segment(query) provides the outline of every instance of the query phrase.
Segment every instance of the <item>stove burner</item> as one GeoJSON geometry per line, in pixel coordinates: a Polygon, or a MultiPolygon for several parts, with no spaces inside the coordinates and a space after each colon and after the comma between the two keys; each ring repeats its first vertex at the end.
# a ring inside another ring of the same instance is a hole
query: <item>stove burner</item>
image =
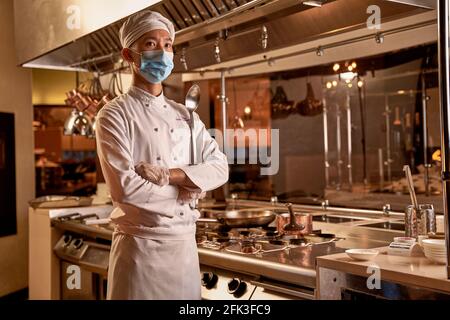
{"type": "Polygon", "coordinates": [[[304,238],[293,238],[289,240],[289,243],[292,245],[297,245],[304,246],[308,244],[308,241],[304,238]]]}
{"type": "Polygon", "coordinates": [[[224,238],[218,237],[220,238],[213,238],[212,240],[213,242],[224,243],[229,242],[231,239],[227,237],[222,237],[224,238]]]}
{"type": "Polygon", "coordinates": [[[282,240],[269,240],[269,243],[275,245],[286,245],[286,242],[282,240]]]}
{"type": "Polygon", "coordinates": [[[241,236],[248,237],[250,235],[250,231],[248,230],[240,230],[239,233],[241,236]]]}
{"type": "Polygon", "coordinates": [[[223,232],[221,231],[216,234],[220,237],[225,237],[229,238],[230,237],[230,233],[228,232],[223,232]]]}
{"type": "Polygon", "coordinates": [[[266,232],[266,236],[271,237],[276,237],[280,235],[278,231],[274,230],[276,231],[268,231],[266,232]]]}

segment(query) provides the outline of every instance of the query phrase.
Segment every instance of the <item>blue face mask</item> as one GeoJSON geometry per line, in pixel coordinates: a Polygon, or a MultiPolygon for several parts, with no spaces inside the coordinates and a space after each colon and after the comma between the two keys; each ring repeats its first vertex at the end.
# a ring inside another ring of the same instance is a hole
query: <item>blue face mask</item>
{"type": "Polygon", "coordinates": [[[162,50],[152,50],[150,51],[144,51],[140,53],[141,58],[140,73],[148,82],[156,84],[156,83],[160,83],[166,79],[170,75],[172,70],[174,66],[173,59],[173,52],[169,52],[162,50]]]}

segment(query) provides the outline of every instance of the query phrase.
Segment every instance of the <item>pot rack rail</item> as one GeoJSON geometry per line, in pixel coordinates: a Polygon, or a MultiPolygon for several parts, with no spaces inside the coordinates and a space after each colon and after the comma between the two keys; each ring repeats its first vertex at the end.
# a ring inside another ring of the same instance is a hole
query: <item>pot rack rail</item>
{"type": "Polygon", "coordinates": [[[197,70],[178,72],[185,74],[198,74],[202,75],[206,73],[220,73],[223,71],[230,73],[235,70],[263,63],[267,63],[271,64],[276,61],[301,55],[311,53],[323,54],[324,50],[336,48],[343,46],[373,39],[383,39],[383,37],[395,34],[422,28],[433,25],[436,25],[437,21],[435,18],[412,25],[394,28],[373,34],[356,37],[338,41],[316,47],[301,50],[286,54],[271,57],[265,56],[265,58],[249,62],[228,67],[214,68],[212,69],[204,68],[197,70]]]}

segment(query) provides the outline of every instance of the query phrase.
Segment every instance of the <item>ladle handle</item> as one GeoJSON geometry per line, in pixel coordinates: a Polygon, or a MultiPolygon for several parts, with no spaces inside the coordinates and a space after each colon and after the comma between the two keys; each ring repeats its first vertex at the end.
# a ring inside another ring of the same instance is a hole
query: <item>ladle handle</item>
{"type": "Polygon", "coordinates": [[[405,172],[408,188],[409,190],[412,203],[415,209],[418,209],[418,203],[416,193],[415,193],[413,181],[411,171],[409,165],[404,165],[403,169],[405,172]]]}

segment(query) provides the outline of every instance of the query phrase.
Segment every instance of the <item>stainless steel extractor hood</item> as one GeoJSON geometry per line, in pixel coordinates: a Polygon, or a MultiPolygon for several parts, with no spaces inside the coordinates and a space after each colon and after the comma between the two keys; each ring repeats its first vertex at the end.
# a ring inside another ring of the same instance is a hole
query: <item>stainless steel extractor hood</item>
{"type": "Polygon", "coordinates": [[[220,61],[224,62],[262,52],[262,26],[267,27],[267,51],[309,41],[321,36],[344,32],[364,27],[367,19],[367,7],[374,4],[381,7],[383,22],[427,11],[423,6],[411,5],[398,2],[428,2],[423,0],[320,0],[321,7],[302,4],[307,0],[167,0],[161,1],[137,0],[133,1],[113,0],[15,0],[15,10],[16,44],[19,64],[28,67],[94,71],[105,72],[114,69],[120,61],[120,43],[118,37],[118,30],[125,17],[146,8],[150,8],[163,14],[173,21],[177,32],[175,45],[176,55],[175,71],[182,72],[217,64],[216,44],[220,53],[220,61]]]}

